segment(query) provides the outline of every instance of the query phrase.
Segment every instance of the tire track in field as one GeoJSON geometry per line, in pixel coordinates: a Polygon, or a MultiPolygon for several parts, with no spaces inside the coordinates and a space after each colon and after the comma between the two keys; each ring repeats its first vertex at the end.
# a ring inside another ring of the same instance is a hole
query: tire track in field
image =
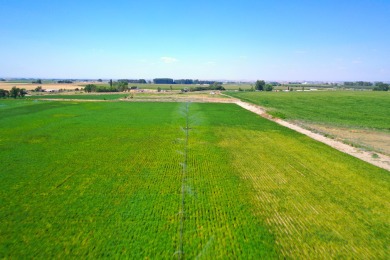
{"type": "Polygon", "coordinates": [[[190,131],[189,124],[189,104],[187,101],[185,108],[184,114],[185,120],[185,128],[183,128],[183,129],[185,133],[184,148],[183,156],[184,154],[184,161],[182,164],[182,170],[181,193],[181,201],[179,215],[180,213],[179,241],[179,244],[177,254],[178,259],[184,259],[184,252],[183,248],[184,242],[183,236],[184,232],[185,210],[185,200],[187,172],[188,154],[188,149],[189,129],[190,131]]]}

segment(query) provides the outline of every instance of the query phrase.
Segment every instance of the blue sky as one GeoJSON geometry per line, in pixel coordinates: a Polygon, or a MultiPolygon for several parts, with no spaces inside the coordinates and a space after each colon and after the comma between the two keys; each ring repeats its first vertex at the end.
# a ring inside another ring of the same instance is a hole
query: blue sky
{"type": "Polygon", "coordinates": [[[347,80],[390,81],[390,0],[362,0],[348,1],[318,0],[314,1],[206,0],[155,1],[149,0],[108,1],[0,0],[0,77],[81,78],[149,78],[162,77],[204,79],[248,80],[264,79],[269,80],[319,80],[340,81],[347,80]]]}

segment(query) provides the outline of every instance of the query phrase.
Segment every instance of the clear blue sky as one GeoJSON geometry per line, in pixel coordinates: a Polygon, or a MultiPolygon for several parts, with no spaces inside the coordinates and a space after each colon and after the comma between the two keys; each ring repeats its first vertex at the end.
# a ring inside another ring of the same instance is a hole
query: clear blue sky
{"type": "Polygon", "coordinates": [[[61,0],[0,0],[0,77],[81,78],[153,78],[158,77],[241,80],[345,80],[390,81],[390,0],[358,0],[352,1],[316,0],[304,1],[282,0],[278,1],[242,0],[171,0],[165,1],[141,0],[113,1],[61,0]]]}

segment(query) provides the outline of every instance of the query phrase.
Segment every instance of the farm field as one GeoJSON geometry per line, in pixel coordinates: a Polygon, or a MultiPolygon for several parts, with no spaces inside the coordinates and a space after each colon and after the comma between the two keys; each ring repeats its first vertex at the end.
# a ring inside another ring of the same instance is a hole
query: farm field
{"type": "Polygon", "coordinates": [[[228,95],[265,107],[268,113],[274,116],[300,124],[306,127],[343,140],[349,143],[369,149],[377,150],[386,154],[390,154],[389,140],[390,134],[390,105],[390,94],[386,92],[360,91],[319,91],[317,92],[230,92],[228,95]]]}
{"type": "Polygon", "coordinates": [[[118,100],[116,101],[142,102],[146,101],[151,102],[203,102],[226,103],[231,103],[235,101],[227,96],[216,93],[208,91],[190,92],[183,93],[179,91],[158,92],[154,90],[149,90],[144,92],[138,91],[125,92],[117,93],[71,93],[67,92],[58,94],[49,94],[35,93],[32,95],[24,97],[27,100],[42,100],[44,99],[49,100],[53,99],[64,100],[83,100],[90,101],[97,100],[95,101],[112,100],[110,101],[118,100]]]}
{"type": "MultiPolygon", "coordinates": [[[[27,90],[32,90],[39,86],[40,86],[44,89],[60,89],[73,90],[76,88],[83,88],[88,84],[103,85],[108,86],[108,83],[94,82],[77,82],[69,84],[60,84],[52,81],[48,82],[44,82],[40,84],[31,83],[31,81],[21,82],[12,82],[6,81],[8,82],[0,82],[0,89],[4,89],[9,90],[13,87],[24,88],[27,90]]],[[[186,88],[188,89],[192,87],[196,87],[199,85],[193,84],[149,84],[129,83],[129,87],[135,86],[141,89],[149,89],[156,90],[159,88],[166,91],[173,90],[180,90],[186,88]]],[[[249,90],[252,86],[249,84],[223,84],[224,88],[228,90],[237,90],[240,88],[244,90],[249,90]]]]}
{"type": "Polygon", "coordinates": [[[40,99],[70,99],[91,100],[118,100],[122,98],[126,98],[130,94],[128,93],[121,93],[109,94],[101,93],[97,94],[81,93],[76,93],[48,94],[44,94],[38,93],[40,94],[35,94],[30,96],[26,96],[25,99],[39,100],[40,99]]]}
{"type": "Polygon", "coordinates": [[[0,89],[10,90],[12,87],[23,88],[27,90],[32,90],[40,86],[45,89],[59,89],[74,90],[75,88],[79,88],[89,83],[83,83],[79,82],[70,84],[60,84],[52,82],[43,82],[43,84],[39,84],[28,82],[0,82],[0,89]]]}
{"type": "Polygon", "coordinates": [[[390,177],[388,172],[351,157],[249,112],[233,104],[97,102],[21,100],[0,100],[0,207],[0,258],[118,257],[137,258],[307,258],[388,258],[388,248],[390,177]]]}

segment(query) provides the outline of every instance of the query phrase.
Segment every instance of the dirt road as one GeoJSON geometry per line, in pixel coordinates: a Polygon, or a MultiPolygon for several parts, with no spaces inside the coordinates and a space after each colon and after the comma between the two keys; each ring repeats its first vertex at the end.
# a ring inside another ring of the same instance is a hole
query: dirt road
{"type": "Polygon", "coordinates": [[[246,109],[261,116],[273,121],[281,125],[289,128],[305,135],[313,139],[323,143],[342,152],[346,153],[369,163],[384,169],[390,171],[390,157],[386,155],[378,153],[363,151],[359,149],[316,133],[313,132],[283,120],[274,118],[267,114],[265,110],[261,107],[248,103],[236,99],[235,103],[241,107],[246,109]]]}

